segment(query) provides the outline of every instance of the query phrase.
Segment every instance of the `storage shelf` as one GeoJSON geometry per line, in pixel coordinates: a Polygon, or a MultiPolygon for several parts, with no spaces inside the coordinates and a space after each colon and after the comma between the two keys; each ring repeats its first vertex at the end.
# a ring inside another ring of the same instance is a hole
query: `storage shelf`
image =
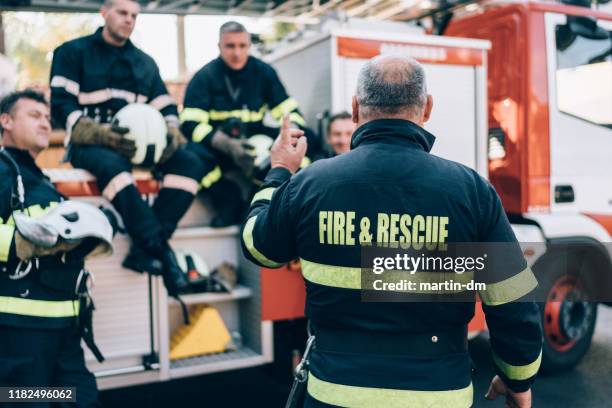
{"type": "Polygon", "coordinates": [[[264,356],[247,347],[242,347],[237,350],[223,353],[218,353],[202,356],[170,361],[170,378],[177,378],[194,375],[217,372],[235,369],[250,367],[263,364],[267,362],[264,356]]]}
{"type": "MultiPolygon", "coordinates": [[[[186,304],[213,303],[236,300],[252,297],[252,291],[249,287],[238,285],[229,293],[212,293],[208,292],[182,295],[180,297],[182,301],[186,304]]],[[[169,298],[169,304],[178,305],[178,301],[173,298],[169,298]]]]}

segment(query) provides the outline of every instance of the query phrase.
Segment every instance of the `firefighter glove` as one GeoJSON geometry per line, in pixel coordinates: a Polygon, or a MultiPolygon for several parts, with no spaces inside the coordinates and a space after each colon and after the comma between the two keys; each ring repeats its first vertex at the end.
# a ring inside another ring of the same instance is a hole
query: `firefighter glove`
{"type": "Polygon", "coordinates": [[[103,125],[87,117],[81,117],[72,130],[70,141],[75,144],[96,145],[103,145],[109,147],[128,158],[132,158],[136,151],[135,141],[123,137],[129,132],[128,128],[119,126],[115,123],[108,125],[103,125]]]}
{"type": "Polygon", "coordinates": [[[226,135],[223,131],[217,130],[211,142],[213,148],[231,157],[236,165],[242,170],[247,177],[251,177],[254,168],[255,152],[255,148],[245,139],[232,138],[226,135]]]}
{"type": "Polygon", "coordinates": [[[182,145],[186,144],[187,140],[178,128],[173,127],[169,127],[168,130],[167,141],[167,145],[162,154],[159,162],[163,163],[169,159],[178,149],[182,145]]]}

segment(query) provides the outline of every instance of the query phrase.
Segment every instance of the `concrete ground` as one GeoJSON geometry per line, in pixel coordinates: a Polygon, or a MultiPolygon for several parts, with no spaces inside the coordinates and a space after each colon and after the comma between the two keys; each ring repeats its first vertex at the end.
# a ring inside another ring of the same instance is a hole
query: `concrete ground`
{"type": "MultiPolygon", "coordinates": [[[[273,381],[265,368],[255,368],[236,373],[232,372],[191,378],[163,383],[102,392],[101,400],[105,407],[196,407],[203,408],[224,407],[283,407],[288,389],[286,385],[273,381]]],[[[612,308],[600,306],[597,326],[592,347],[582,362],[572,371],[552,376],[539,377],[534,387],[534,407],[606,408],[612,406],[612,308]]],[[[485,401],[484,396],[493,373],[488,342],[485,338],[476,338],[469,345],[477,369],[474,381],[474,407],[486,408],[503,407],[504,403],[500,397],[496,402],[485,401]]]]}

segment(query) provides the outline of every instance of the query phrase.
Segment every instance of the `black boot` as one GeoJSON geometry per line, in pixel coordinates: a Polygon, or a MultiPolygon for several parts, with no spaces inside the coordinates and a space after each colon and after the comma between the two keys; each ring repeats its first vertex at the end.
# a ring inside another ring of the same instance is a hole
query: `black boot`
{"type": "Polygon", "coordinates": [[[166,243],[161,245],[158,256],[163,266],[163,273],[162,273],[164,284],[170,296],[175,296],[189,288],[189,282],[186,275],[179,266],[174,253],[170,246],[166,243]]]}
{"type": "Polygon", "coordinates": [[[128,254],[121,265],[124,267],[142,273],[147,272],[153,275],[162,275],[163,271],[163,263],[156,257],[152,256],[136,245],[132,245],[128,254]]]}

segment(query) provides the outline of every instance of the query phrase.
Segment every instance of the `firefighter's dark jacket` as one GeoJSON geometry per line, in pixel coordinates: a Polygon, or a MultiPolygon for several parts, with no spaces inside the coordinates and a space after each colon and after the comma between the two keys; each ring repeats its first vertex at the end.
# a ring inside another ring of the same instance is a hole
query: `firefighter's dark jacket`
{"type": "Polygon", "coordinates": [[[184,100],[184,109],[180,114],[182,132],[193,141],[209,146],[212,132],[227,119],[234,118],[240,119],[245,127],[246,136],[263,133],[275,137],[278,133],[278,129],[271,129],[263,123],[267,112],[271,115],[271,120],[278,122],[287,113],[293,123],[305,128],[305,122],[298,110],[298,103],[288,95],[275,70],[268,64],[254,57],[249,57],[245,67],[239,71],[231,70],[220,57],[212,61],[200,69],[193,77],[187,87],[184,100]]]}
{"type": "MultiPolygon", "coordinates": [[[[0,325],[4,325],[31,328],[44,328],[55,329],[64,328],[75,323],[79,310],[79,302],[73,290],[59,290],[43,283],[42,275],[45,271],[51,275],[58,274],[67,274],[76,275],[84,267],[82,262],[68,264],[63,263],[60,256],[47,256],[39,258],[38,267],[33,264],[30,273],[20,279],[9,279],[19,265],[19,260],[16,255],[14,239],[15,229],[12,213],[19,208],[15,196],[16,186],[14,170],[4,160],[0,160],[0,233],[0,325]]],[[[6,149],[17,164],[23,177],[26,213],[33,217],[39,217],[55,205],[64,199],[45,175],[41,172],[28,152],[12,148],[6,149]]],[[[21,269],[25,269],[27,265],[21,265],[21,269]]]]}
{"type": "MultiPolygon", "coordinates": [[[[534,302],[514,302],[536,288],[537,283],[523,256],[497,195],[492,186],[472,169],[429,153],[435,138],[415,123],[397,119],[381,119],[364,124],[353,135],[351,152],[316,162],[292,176],[286,169],[272,169],[252,202],[249,214],[242,230],[242,247],[247,258],[259,265],[273,268],[296,258],[300,259],[307,294],[305,314],[317,326],[371,333],[438,333],[467,325],[474,313],[474,302],[447,303],[385,302],[362,302],[360,290],[361,242],[377,242],[376,221],[379,214],[408,214],[416,221],[417,215],[448,217],[448,242],[503,242],[511,244],[517,259],[513,261],[514,269],[487,287],[487,293],[481,293],[497,372],[514,391],[524,391],[529,387],[540,365],[542,337],[538,308],[534,302]],[[345,229],[328,235],[324,225],[331,216],[329,212],[344,212],[342,225],[351,211],[354,220],[353,243],[345,229]],[[329,242],[340,237],[340,245],[329,242]]],[[[399,355],[395,356],[379,356],[316,352],[312,354],[308,391],[316,399],[339,406],[375,406],[382,401],[399,401],[398,406],[469,406],[471,402],[470,358],[467,352],[441,356],[437,358],[399,355]],[[425,394],[410,391],[431,391],[425,394]]],[[[359,342],[361,337],[355,334],[354,341],[359,342]]]]}
{"type": "Polygon", "coordinates": [[[161,79],[157,65],[151,57],[136,47],[129,39],[123,47],[117,47],[109,44],[103,39],[101,27],[94,34],[72,40],[61,45],[54,51],[51,69],[51,111],[55,126],[62,127],[69,132],[78,119],[84,114],[105,123],[110,122],[115,113],[127,104],[136,102],[149,104],[161,112],[169,126],[178,127],[178,115],[176,103],[168,93],[165,85],[161,79]]]}

